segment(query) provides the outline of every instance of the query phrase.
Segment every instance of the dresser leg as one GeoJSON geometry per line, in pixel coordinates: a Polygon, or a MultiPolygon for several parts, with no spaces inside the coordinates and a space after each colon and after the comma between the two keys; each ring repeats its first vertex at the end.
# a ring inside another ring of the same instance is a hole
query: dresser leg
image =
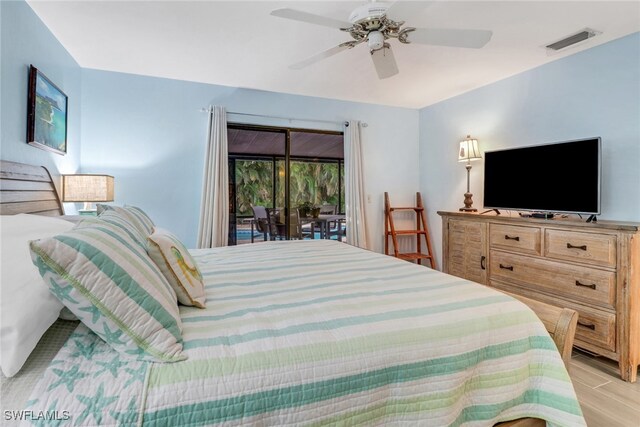
{"type": "Polygon", "coordinates": [[[638,367],[636,364],[632,364],[627,361],[621,360],[619,364],[620,369],[621,377],[624,381],[627,381],[633,383],[637,381],[637,375],[638,367]]]}

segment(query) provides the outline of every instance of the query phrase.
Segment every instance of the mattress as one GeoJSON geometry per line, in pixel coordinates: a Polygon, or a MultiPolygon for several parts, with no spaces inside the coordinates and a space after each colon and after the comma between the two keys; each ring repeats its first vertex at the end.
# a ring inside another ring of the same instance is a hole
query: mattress
{"type": "Polygon", "coordinates": [[[154,426],[245,425],[377,425],[396,424],[442,426],[484,426],[520,417],[539,417],[553,425],[580,426],[585,424],[563,361],[543,325],[527,306],[490,288],[406,262],[331,241],[274,242],[192,251],[206,281],[207,309],[182,307],[184,350],[189,360],[167,364],[134,361],[114,351],[83,325],[74,332],[48,368],[29,399],[28,409],[58,414],[61,425],[136,425],[154,426]]]}

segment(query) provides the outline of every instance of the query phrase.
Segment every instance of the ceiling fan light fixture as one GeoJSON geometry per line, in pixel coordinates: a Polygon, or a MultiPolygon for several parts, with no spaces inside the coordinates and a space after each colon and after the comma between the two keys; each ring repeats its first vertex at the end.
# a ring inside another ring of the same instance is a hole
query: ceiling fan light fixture
{"type": "Polygon", "coordinates": [[[381,49],[384,45],[384,41],[385,39],[383,34],[379,31],[371,31],[368,35],[368,46],[371,51],[373,51],[381,49]]]}

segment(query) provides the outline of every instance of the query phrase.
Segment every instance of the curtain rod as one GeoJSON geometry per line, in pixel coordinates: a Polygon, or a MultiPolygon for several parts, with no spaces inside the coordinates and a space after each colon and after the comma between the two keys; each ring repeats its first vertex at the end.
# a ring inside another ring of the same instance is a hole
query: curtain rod
{"type": "MultiPolygon", "coordinates": [[[[343,125],[349,127],[349,121],[339,122],[326,120],[314,119],[290,118],[292,117],[275,116],[256,114],[246,113],[227,111],[227,114],[255,117],[276,119],[301,121],[312,122],[335,124],[343,125]]],[[[212,111],[208,108],[201,108],[200,112],[210,113],[212,111]]],[[[361,125],[362,127],[366,127],[369,125],[363,122],[361,125]]]]}

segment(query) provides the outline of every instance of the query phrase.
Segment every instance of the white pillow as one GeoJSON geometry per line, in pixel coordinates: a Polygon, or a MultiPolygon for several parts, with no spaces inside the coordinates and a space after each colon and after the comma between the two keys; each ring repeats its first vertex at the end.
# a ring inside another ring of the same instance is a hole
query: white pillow
{"type": "Polygon", "coordinates": [[[23,214],[0,216],[0,358],[1,370],[6,377],[11,377],[18,372],[42,336],[58,317],[63,306],[49,291],[49,287],[45,286],[37,268],[32,264],[29,247],[29,241],[53,236],[69,230],[74,227],[73,223],[53,217],[23,214]]]}

